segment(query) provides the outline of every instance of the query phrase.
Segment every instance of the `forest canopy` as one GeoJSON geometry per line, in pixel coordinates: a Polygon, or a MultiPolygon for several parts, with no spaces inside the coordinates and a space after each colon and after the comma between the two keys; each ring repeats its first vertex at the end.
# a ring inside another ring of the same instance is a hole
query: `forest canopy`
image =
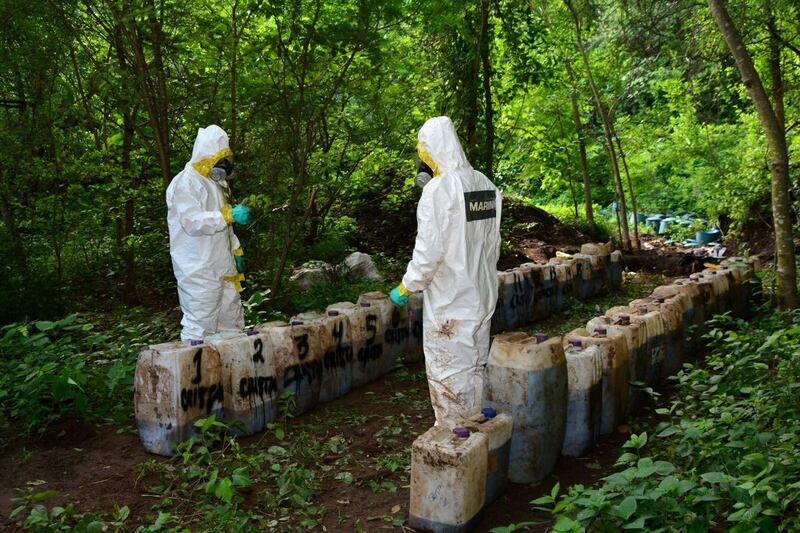
{"type": "MultiPolygon", "coordinates": [[[[188,160],[197,128],[216,123],[228,131],[238,173],[233,195],[253,207],[256,221],[240,235],[248,259],[249,287],[281,292],[293,267],[309,259],[332,259],[359,245],[353,239],[358,211],[368,205],[386,212],[413,211],[418,194],[413,185],[416,133],[426,118],[443,114],[453,118],[470,161],[509,195],[584,210],[584,184],[590,185],[590,205],[607,206],[619,196],[607,148],[607,121],[619,156],[625,195],[636,192],[639,211],[691,212],[707,218],[730,217],[737,232],[753,221],[770,222],[770,156],[759,119],[732,56],[706,4],[679,0],[587,1],[247,0],[184,2],[175,0],[3,1],[0,58],[0,249],[4,257],[0,295],[3,321],[60,316],[78,299],[90,307],[127,303],[176,304],[166,229],[165,188],[188,160]]],[[[772,100],[780,104],[791,170],[800,159],[798,84],[800,73],[800,6],[788,0],[732,1],[726,4],[772,100]]],[[[797,173],[790,170],[790,190],[797,190],[797,173]]]]}

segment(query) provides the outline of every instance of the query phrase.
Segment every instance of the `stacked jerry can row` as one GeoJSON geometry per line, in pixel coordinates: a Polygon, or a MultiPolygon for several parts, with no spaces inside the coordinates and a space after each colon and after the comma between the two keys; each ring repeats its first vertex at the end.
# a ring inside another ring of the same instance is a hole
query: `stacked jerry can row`
{"type": "Polygon", "coordinates": [[[608,244],[584,244],[581,249],[581,253],[571,256],[560,252],[546,264],[525,263],[516,268],[498,273],[498,299],[495,312],[492,318],[492,334],[515,329],[535,321],[541,320],[564,308],[568,298],[587,299],[606,290],[615,290],[620,288],[622,277],[622,257],[619,251],[612,252],[608,244]]]}
{"type": "Polygon", "coordinates": [[[171,456],[176,444],[194,436],[194,422],[213,413],[231,422],[235,433],[247,435],[263,431],[277,415],[279,399],[287,392],[294,398],[284,406],[296,415],[311,409],[318,403],[330,401],[340,397],[356,387],[373,381],[393,368],[399,355],[421,358],[421,297],[415,299],[408,312],[397,308],[382,293],[368,293],[361,296],[358,303],[342,302],[329,306],[325,313],[301,313],[288,322],[276,321],[263,324],[246,333],[229,333],[212,336],[195,346],[179,342],[151,346],[139,354],[135,378],[135,412],[142,442],[148,451],[171,456]]]}
{"type": "MultiPolygon", "coordinates": [[[[747,283],[753,276],[753,265],[733,259],[691,277],[656,288],[650,296],[632,301],[629,306],[615,307],[561,338],[540,334],[532,336],[518,331],[499,334],[493,340],[486,372],[484,399],[492,414],[498,411],[508,413],[513,422],[508,453],[508,480],[517,483],[537,482],[553,472],[559,455],[580,456],[639,409],[644,401],[643,391],[677,372],[688,355],[701,348],[699,341],[707,319],[720,312],[733,312],[736,317],[747,311],[752,288],[747,283]]],[[[496,441],[481,439],[475,422],[464,421],[454,431],[436,426],[415,441],[412,462],[410,526],[427,531],[471,531],[477,521],[483,500],[484,506],[497,497],[499,481],[489,474],[492,451],[503,448],[507,433],[496,432],[496,441]]],[[[607,263],[576,257],[555,261],[552,265],[589,265],[589,269],[600,271],[607,266],[609,279],[615,278],[612,253],[607,263]]],[[[535,287],[545,287],[546,279],[535,265],[530,267],[535,287]]],[[[591,276],[581,279],[580,291],[592,291],[591,276]]],[[[560,280],[558,274],[549,279],[560,280]]],[[[474,421],[485,419],[481,414],[474,421]]]]}

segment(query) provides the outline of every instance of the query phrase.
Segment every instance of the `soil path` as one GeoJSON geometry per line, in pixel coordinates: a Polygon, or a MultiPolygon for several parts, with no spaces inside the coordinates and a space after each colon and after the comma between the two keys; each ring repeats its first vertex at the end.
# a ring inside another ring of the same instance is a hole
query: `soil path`
{"type": "MultiPolygon", "coordinates": [[[[353,474],[353,483],[347,484],[335,480],[335,471],[324,477],[313,503],[325,505],[328,510],[322,522],[328,531],[376,531],[390,529],[394,520],[407,517],[409,495],[407,470],[403,468],[393,473],[385,468],[376,467],[376,459],[393,454],[410,455],[410,446],[415,437],[429,427],[433,421],[422,364],[410,367],[410,372],[393,373],[290,422],[290,427],[317,427],[320,439],[343,435],[349,443],[347,452],[352,459],[347,469],[353,474]],[[388,446],[377,437],[387,418],[404,421],[403,430],[388,446]],[[362,418],[366,423],[343,427],[339,425],[326,427],[325,420],[336,418],[344,409],[352,419],[362,418]],[[375,484],[388,481],[396,490],[375,490],[375,484]]],[[[60,495],[46,502],[47,506],[73,504],[79,512],[97,511],[111,513],[114,504],[128,505],[131,510],[130,526],[141,523],[146,515],[151,514],[159,497],[146,492],[158,480],[145,478],[137,481],[137,465],[149,460],[164,461],[165,459],[147,454],[128,426],[101,426],[76,422],[53,428],[36,441],[12,442],[0,460],[3,481],[0,485],[0,525],[13,529],[20,526],[7,518],[15,505],[10,499],[18,495],[14,488],[25,486],[26,482],[44,481],[36,490],[56,490],[60,495]]],[[[616,433],[606,437],[586,458],[562,458],[550,478],[534,485],[511,485],[507,494],[485,511],[478,531],[488,531],[494,527],[528,521],[539,522],[531,529],[544,531],[549,523],[547,515],[533,513],[528,502],[548,492],[557,481],[564,491],[573,484],[589,485],[611,472],[626,434],[616,433]]],[[[262,449],[267,443],[262,436],[242,439],[244,445],[262,449]]]]}

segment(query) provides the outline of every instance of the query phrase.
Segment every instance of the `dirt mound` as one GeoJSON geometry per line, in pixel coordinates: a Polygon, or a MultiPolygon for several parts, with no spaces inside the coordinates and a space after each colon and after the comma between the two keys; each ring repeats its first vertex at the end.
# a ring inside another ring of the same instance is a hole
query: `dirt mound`
{"type": "MultiPolygon", "coordinates": [[[[511,199],[504,199],[502,210],[502,236],[511,244],[510,249],[504,245],[498,267],[502,269],[515,267],[522,263],[532,261],[545,262],[559,250],[569,253],[578,251],[582,243],[591,242],[590,238],[575,227],[565,224],[542,209],[511,199]]],[[[389,247],[409,258],[414,245],[416,233],[416,197],[405,200],[398,208],[387,211],[381,207],[380,202],[366,202],[357,208],[353,214],[357,221],[358,230],[354,236],[352,244],[367,253],[386,252],[389,247]]]]}
{"type": "Polygon", "coordinates": [[[503,207],[503,236],[510,241],[511,250],[504,249],[498,265],[499,269],[513,268],[528,261],[545,262],[559,251],[570,253],[578,252],[581,244],[591,242],[591,238],[573,226],[566,224],[540,208],[528,205],[513,199],[505,199],[503,207]]]}

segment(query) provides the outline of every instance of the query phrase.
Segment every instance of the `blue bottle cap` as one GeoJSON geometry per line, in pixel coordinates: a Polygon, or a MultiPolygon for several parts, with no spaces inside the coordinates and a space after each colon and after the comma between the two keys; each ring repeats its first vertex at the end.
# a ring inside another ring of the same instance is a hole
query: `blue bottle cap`
{"type": "Polygon", "coordinates": [[[335,310],[329,310],[328,309],[327,314],[330,317],[334,317],[339,316],[339,311],[335,310]]]}
{"type": "Polygon", "coordinates": [[[195,346],[203,344],[204,341],[202,340],[190,340],[189,343],[190,346],[195,346]]]}
{"type": "Polygon", "coordinates": [[[296,326],[303,325],[303,321],[301,320],[295,320],[291,321],[291,323],[292,326],[296,326]]]}
{"type": "Polygon", "coordinates": [[[495,418],[497,415],[497,411],[493,408],[482,408],[481,412],[483,416],[489,419],[495,418]]]}
{"type": "Polygon", "coordinates": [[[258,332],[255,330],[249,330],[246,332],[247,336],[253,336],[257,334],[258,332]]]}

